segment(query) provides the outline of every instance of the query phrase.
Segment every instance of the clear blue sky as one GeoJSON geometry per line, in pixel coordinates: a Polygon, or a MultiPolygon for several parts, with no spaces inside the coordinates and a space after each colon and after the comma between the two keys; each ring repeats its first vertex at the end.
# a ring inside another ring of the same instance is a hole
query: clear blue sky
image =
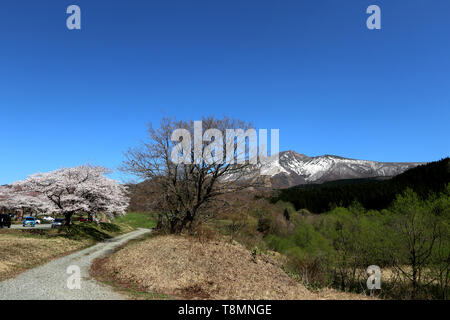
{"type": "Polygon", "coordinates": [[[35,172],[88,163],[117,168],[123,159],[123,152],[145,138],[146,122],[157,122],[164,116],[175,116],[180,119],[199,119],[203,115],[226,115],[254,122],[257,128],[280,128],[280,149],[292,149],[308,155],[335,154],[348,157],[384,161],[433,161],[449,155],[450,85],[450,0],[335,1],[331,0],[151,0],[70,0],[3,0],[0,4],[0,184],[13,182],[35,172]],[[82,31],[69,31],[66,27],[66,8],[72,4],[80,5],[82,12],[82,31]],[[382,12],[382,30],[373,32],[366,28],[366,8],[372,4],[380,5],[382,12]]]}

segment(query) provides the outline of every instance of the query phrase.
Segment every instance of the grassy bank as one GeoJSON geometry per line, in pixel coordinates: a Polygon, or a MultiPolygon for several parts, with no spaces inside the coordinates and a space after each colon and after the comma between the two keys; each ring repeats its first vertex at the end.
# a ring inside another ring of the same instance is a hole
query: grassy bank
{"type": "Polygon", "coordinates": [[[146,238],[131,242],[108,257],[96,260],[91,268],[91,273],[96,279],[113,286],[133,299],[307,299],[367,299],[362,295],[343,293],[329,289],[310,291],[305,286],[288,276],[281,268],[280,256],[274,253],[269,254],[255,253],[236,242],[231,243],[225,239],[220,237],[210,240],[189,236],[159,235],[153,235],[146,238]]]}
{"type": "Polygon", "coordinates": [[[153,214],[149,213],[131,212],[125,215],[125,216],[118,218],[114,221],[114,223],[120,226],[125,226],[130,227],[134,229],[139,228],[152,228],[156,226],[157,217],[153,214]]]}

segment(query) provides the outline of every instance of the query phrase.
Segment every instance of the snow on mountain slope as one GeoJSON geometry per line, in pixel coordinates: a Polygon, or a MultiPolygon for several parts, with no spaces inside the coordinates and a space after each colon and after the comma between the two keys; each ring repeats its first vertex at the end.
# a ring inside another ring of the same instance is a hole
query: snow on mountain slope
{"type": "Polygon", "coordinates": [[[350,179],[380,177],[392,177],[418,165],[422,163],[378,162],[372,161],[351,159],[330,155],[311,157],[291,151],[285,151],[279,153],[279,161],[274,157],[270,158],[260,166],[260,174],[265,176],[270,178],[271,187],[282,188],[300,184],[315,183],[344,179],[350,179]]]}

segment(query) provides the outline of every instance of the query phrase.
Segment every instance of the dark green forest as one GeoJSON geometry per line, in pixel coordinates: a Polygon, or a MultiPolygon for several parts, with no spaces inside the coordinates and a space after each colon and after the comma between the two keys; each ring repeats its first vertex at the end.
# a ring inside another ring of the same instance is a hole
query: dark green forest
{"type": "Polygon", "coordinates": [[[398,194],[402,194],[407,188],[411,188],[420,198],[425,199],[431,195],[444,191],[447,185],[450,181],[450,159],[448,157],[439,161],[433,162],[413,168],[399,175],[387,180],[373,179],[358,179],[334,181],[333,183],[326,183],[318,185],[305,185],[297,186],[287,189],[279,190],[271,200],[274,203],[278,201],[283,201],[292,203],[297,210],[302,209],[307,209],[312,212],[317,213],[322,213],[331,210],[336,207],[347,207],[356,202],[360,203],[364,208],[369,209],[380,210],[389,207],[395,199],[398,194]]]}

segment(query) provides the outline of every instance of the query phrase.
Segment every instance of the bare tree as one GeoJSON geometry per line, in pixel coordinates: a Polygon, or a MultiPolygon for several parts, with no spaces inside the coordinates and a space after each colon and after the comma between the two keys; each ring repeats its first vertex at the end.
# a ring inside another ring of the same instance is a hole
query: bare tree
{"type": "Polygon", "coordinates": [[[126,158],[121,169],[126,172],[137,176],[144,180],[151,181],[152,189],[150,193],[150,208],[164,217],[163,221],[172,233],[179,233],[186,229],[190,230],[196,225],[212,217],[226,205],[223,195],[235,192],[258,184],[258,169],[252,160],[254,153],[248,144],[242,149],[242,143],[249,139],[251,125],[242,121],[227,118],[219,119],[209,117],[202,119],[202,129],[206,133],[199,139],[195,137],[195,123],[191,121],[178,121],[166,118],[161,121],[159,128],[155,129],[150,125],[148,129],[149,141],[143,142],[140,147],[128,150],[125,154],[126,158]],[[173,134],[178,129],[183,129],[186,134],[181,138],[173,134]],[[231,129],[242,129],[236,137],[231,129]],[[188,148],[179,148],[183,141],[188,148]],[[201,150],[199,158],[194,150],[201,150]],[[179,159],[184,161],[175,161],[174,157],[179,159]],[[231,157],[234,161],[225,161],[231,157]]]}

